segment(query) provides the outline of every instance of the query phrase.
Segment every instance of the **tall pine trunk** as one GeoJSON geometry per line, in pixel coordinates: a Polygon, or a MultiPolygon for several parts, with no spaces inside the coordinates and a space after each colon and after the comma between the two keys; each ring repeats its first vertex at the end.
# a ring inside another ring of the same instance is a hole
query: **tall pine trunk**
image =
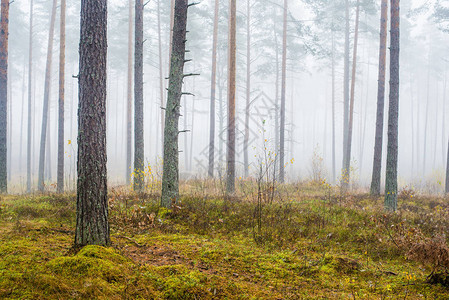
{"type": "Polygon", "coordinates": [[[57,191],[61,194],[64,190],[64,125],[64,119],[65,88],[65,28],[66,0],[61,0],[60,33],[60,47],[59,70],[59,104],[58,133],[58,159],[57,182],[57,191]]]}
{"type": "Polygon", "coordinates": [[[245,177],[249,177],[249,157],[248,153],[249,141],[249,127],[251,96],[251,22],[251,4],[250,0],[247,0],[247,24],[246,22],[247,30],[247,52],[246,63],[247,67],[246,82],[246,96],[245,119],[245,124],[244,145],[244,167],[245,177]]]}
{"type": "Polygon", "coordinates": [[[188,4],[188,0],[175,0],[175,13],[176,17],[174,20],[173,30],[172,47],[170,62],[170,70],[168,94],[166,111],[164,141],[164,159],[163,170],[162,189],[161,206],[169,208],[178,201],[179,195],[179,148],[178,144],[179,128],[180,106],[182,91],[183,80],[185,76],[183,73],[184,69],[186,48],[186,31],[188,4]]]}
{"type": "Polygon", "coordinates": [[[229,42],[228,73],[228,119],[227,142],[227,178],[226,185],[228,194],[233,194],[235,191],[235,161],[236,151],[235,147],[236,139],[236,120],[235,116],[236,100],[236,0],[230,0],[229,13],[229,42]]]}
{"type": "Polygon", "coordinates": [[[8,81],[8,41],[9,9],[9,0],[1,0],[1,16],[0,47],[0,193],[7,193],[7,185],[8,181],[7,174],[7,135],[8,127],[7,122],[8,114],[7,116],[8,89],[7,85],[8,81]]]}
{"type": "Polygon", "coordinates": [[[335,94],[335,39],[334,22],[332,25],[332,58],[331,56],[332,61],[331,65],[332,79],[332,175],[333,180],[334,184],[336,181],[336,121],[335,94]]]}
{"type": "Polygon", "coordinates": [[[53,0],[52,12],[51,14],[50,27],[48,39],[47,56],[45,78],[44,97],[43,110],[42,121],[41,136],[40,147],[39,162],[38,185],[38,190],[43,193],[44,189],[44,181],[46,148],[47,140],[47,134],[49,107],[51,76],[52,56],[53,50],[53,46],[54,32],[56,12],[57,0],[53,0]]]}
{"type": "Polygon", "coordinates": [[[134,139],[135,144],[134,149],[134,190],[141,192],[144,188],[144,181],[145,177],[144,170],[144,116],[143,89],[143,8],[143,0],[136,0],[135,7],[135,42],[134,87],[135,108],[134,125],[135,123],[134,134],[135,134],[134,139]]]}
{"type": "Polygon", "coordinates": [[[107,176],[106,163],[107,159],[106,138],[106,97],[107,87],[106,83],[107,57],[107,0],[81,0],[80,40],[79,55],[79,101],[78,122],[79,126],[78,139],[78,174],[77,197],[77,220],[75,236],[75,246],[79,247],[90,244],[107,245],[111,244],[109,232],[108,213],[107,176]]]}
{"type": "Polygon", "coordinates": [[[381,8],[380,29],[380,38],[379,61],[378,81],[377,104],[376,127],[374,152],[373,171],[370,191],[373,196],[379,195],[381,191],[381,176],[382,154],[384,122],[385,83],[386,65],[387,24],[388,16],[388,0],[382,0],[381,8]]]}
{"type": "Polygon", "coordinates": [[[398,187],[397,180],[398,152],[398,128],[399,106],[399,63],[400,41],[400,9],[399,4],[400,0],[391,0],[391,24],[390,69],[390,90],[389,109],[388,132],[387,164],[386,173],[385,206],[387,210],[396,211],[397,207],[397,191],[398,187]]]}
{"type": "Polygon", "coordinates": [[[133,36],[132,21],[133,17],[132,8],[132,0],[128,1],[129,8],[128,31],[128,62],[127,85],[127,99],[126,122],[126,138],[127,136],[126,145],[126,184],[129,185],[131,177],[132,169],[131,171],[132,152],[132,108],[132,71],[132,40],[133,36]]]}
{"type": "Polygon", "coordinates": [[[28,66],[28,112],[27,135],[27,193],[31,193],[31,159],[32,153],[31,151],[33,126],[32,125],[32,68],[32,58],[33,48],[32,44],[33,40],[32,35],[33,37],[33,0],[30,0],[29,25],[29,43],[28,66]]]}
{"type": "Polygon", "coordinates": [[[216,88],[217,62],[217,54],[218,32],[219,10],[219,0],[215,0],[214,21],[213,38],[212,61],[211,86],[210,111],[210,126],[209,149],[209,155],[208,174],[211,179],[214,175],[215,148],[215,120],[216,88]]]}
{"type": "Polygon", "coordinates": [[[283,15],[283,33],[282,56],[282,77],[281,98],[280,121],[280,140],[279,163],[279,167],[280,175],[279,180],[282,184],[285,180],[285,165],[284,167],[285,159],[285,119],[286,97],[286,72],[287,50],[287,18],[288,4],[288,0],[284,0],[283,15]]]}
{"type": "Polygon", "coordinates": [[[353,55],[352,70],[351,91],[350,98],[349,119],[345,150],[346,150],[344,162],[345,177],[342,185],[345,190],[350,182],[350,167],[352,148],[353,127],[354,113],[355,91],[357,60],[358,38],[359,18],[360,10],[359,1],[357,1],[356,16],[354,43],[353,55]]]}

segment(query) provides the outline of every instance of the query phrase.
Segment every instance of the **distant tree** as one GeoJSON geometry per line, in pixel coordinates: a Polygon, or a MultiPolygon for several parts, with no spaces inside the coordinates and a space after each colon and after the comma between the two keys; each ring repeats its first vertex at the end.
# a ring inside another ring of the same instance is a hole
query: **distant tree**
{"type": "Polygon", "coordinates": [[[281,95],[280,123],[280,144],[279,159],[280,167],[279,165],[280,175],[279,182],[283,183],[285,179],[285,168],[284,164],[285,160],[285,122],[286,92],[286,85],[287,51],[287,22],[288,4],[288,0],[284,0],[283,15],[283,31],[282,54],[282,72],[281,95]]]}
{"type": "Polygon", "coordinates": [[[397,177],[398,155],[398,128],[399,106],[399,63],[400,41],[400,9],[399,0],[391,0],[391,31],[390,54],[390,85],[389,108],[388,133],[387,161],[386,172],[385,205],[386,209],[392,211],[397,211],[397,177]]]}
{"type": "Polygon", "coordinates": [[[30,19],[29,28],[29,42],[28,65],[28,113],[27,136],[27,192],[30,193],[31,191],[31,160],[32,152],[31,154],[32,136],[32,132],[33,134],[32,127],[32,77],[33,45],[33,0],[30,0],[30,10],[29,21],[30,19]]]}
{"type": "Polygon", "coordinates": [[[41,137],[40,146],[39,163],[38,184],[38,190],[43,193],[44,190],[45,157],[46,151],[48,126],[49,110],[50,91],[51,79],[51,72],[52,60],[53,46],[54,32],[56,13],[57,0],[53,0],[53,2],[48,39],[47,56],[45,76],[44,97],[43,109],[42,120],[41,137]]]}
{"type": "Polygon", "coordinates": [[[57,182],[57,191],[61,194],[64,190],[64,125],[64,104],[65,100],[64,96],[65,86],[65,30],[66,8],[66,0],[61,0],[60,15],[60,48],[59,71],[59,104],[58,137],[58,159],[57,182]]]}
{"type": "Polygon", "coordinates": [[[106,155],[106,92],[107,88],[106,81],[107,57],[107,0],[81,0],[81,10],[79,60],[79,107],[78,116],[79,120],[78,145],[77,219],[75,238],[75,246],[79,247],[90,244],[109,245],[110,241],[108,217],[108,209],[106,155]]]}
{"type": "Polygon", "coordinates": [[[132,24],[133,18],[132,7],[132,0],[128,1],[129,8],[128,31],[128,62],[127,85],[127,106],[126,117],[127,115],[126,124],[127,124],[126,131],[127,142],[126,143],[126,183],[130,184],[131,173],[132,149],[132,87],[132,41],[133,35],[132,24]]]}
{"type": "Polygon", "coordinates": [[[209,156],[208,173],[209,177],[214,177],[215,146],[215,118],[216,110],[215,112],[216,92],[216,84],[217,62],[217,52],[218,36],[219,14],[219,0],[215,0],[214,11],[213,43],[212,50],[212,61],[211,84],[210,109],[210,127],[209,150],[209,156]]]}
{"type": "Polygon", "coordinates": [[[227,178],[226,185],[228,194],[233,194],[235,191],[235,163],[236,151],[235,147],[236,139],[236,120],[235,116],[236,100],[236,0],[230,0],[229,15],[229,58],[228,65],[228,119],[227,142],[227,178]]]}
{"type": "Polygon", "coordinates": [[[385,83],[386,63],[386,55],[387,47],[386,49],[387,39],[388,5],[388,0],[382,0],[381,8],[380,27],[380,38],[379,61],[378,81],[377,104],[376,127],[375,139],[374,156],[372,179],[370,191],[372,195],[379,195],[381,188],[381,175],[382,153],[384,118],[385,83]]]}
{"type": "Polygon", "coordinates": [[[247,0],[247,16],[246,20],[247,36],[247,44],[246,67],[247,71],[246,82],[246,96],[245,119],[245,123],[244,144],[243,149],[244,147],[244,167],[245,177],[249,177],[249,156],[248,152],[249,142],[249,135],[250,131],[249,124],[250,116],[251,94],[251,1],[247,0]]]}
{"type": "Polygon", "coordinates": [[[357,58],[358,43],[359,27],[359,22],[360,10],[359,1],[357,1],[356,10],[355,32],[354,37],[352,68],[351,88],[350,93],[350,98],[349,117],[347,130],[346,143],[344,148],[346,152],[344,155],[344,163],[343,167],[345,175],[343,179],[343,187],[346,188],[349,183],[350,179],[350,166],[352,146],[353,130],[354,107],[355,97],[355,84],[356,80],[357,58]]]}
{"type": "Polygon", "coordinates": [[[185,55],[186,51],[187,14],[189,5],[187,0],[175,0],[175,14],[173,29],[172,46],[170,61],[170,70],[167,103],[165,111],[164,146],[164,161],[163,168],[162,189],[161,206],[169,208],[178,201],[179,195],[179,153],[178,142],[179,130],[180,102],[182,94],[182,90],[183,80],[186,75],[184,73],[185,55]]]}
{"type": "Polygon", "coordinates": [[[8,168],[7,163],[7,126],[8,128],[7,120],[8,116],[7,112],[8,90],[7,86],[8,80],[8,37],[9,29],[8,31],[9,19],[9,0],[1,0],[1,19],[0,23],[1,28],[0,35],[0,193],[7,193],[7,182],[8,184],[7,171],[8,168]]]}
{"type": "Polygon", "coordinates": [[[144,178],[145,180],[144,171],[144,122],[143,84],[143,8],[143,0],[136,0],[135,7],[135,41],[134,86],[135,113],[134,120],[135,125],[134,130],[135,135],[134,138],[135,145],[134,146],[134,190],[141,192],[144,187],[144,178]]]}

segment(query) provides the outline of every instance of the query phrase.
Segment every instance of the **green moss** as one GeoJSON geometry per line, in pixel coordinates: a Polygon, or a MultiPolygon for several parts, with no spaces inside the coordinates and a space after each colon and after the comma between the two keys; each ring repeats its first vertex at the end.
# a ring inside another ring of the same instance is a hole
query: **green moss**
{"type": "Polygon", "coordinates": [[[87,246],[74,256],[70,257],[59,257],[47,263],[49,270],[56,275],[68,277],[79,278],[92,277],[90,278],[102,279],[108,282],[117,282],[126,275],[126,264],[130,264],[127,260],[114,252],[114,250],[98,246],[87,246]]]}

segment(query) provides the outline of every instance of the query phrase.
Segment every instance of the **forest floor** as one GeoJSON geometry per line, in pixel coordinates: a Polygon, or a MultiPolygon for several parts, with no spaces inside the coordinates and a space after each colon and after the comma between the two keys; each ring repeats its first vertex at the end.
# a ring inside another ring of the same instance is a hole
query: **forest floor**
{"type": "Polygon", "coordinates": [[[72,247],[74,237],[76,196],[72,195],[43,195],[5,196],[0,201],[0,299],[302,299],[319,298],[344,299],[449,299],[449,279],[444,277],[449,265],[449,253],[445,236],[449,226],[449,203],[442,198],[420,197],[409,191],[402,191],[398,214],[387,214],[382,210],[382,198],[373,198],[366,195],[341,195],[338,190],[323,184],[305,183],[279,187],[266,193],[254,193],[257,189],[240,186],[241,196],[226,201],[216,192],[210,193],[203,182],[184,183],[182,201],[172,210],[158,208],[158,195],[138,195],[118,188],[110,191],[110,216],[112,247],[88,246],[75,253],[72,247]]]}

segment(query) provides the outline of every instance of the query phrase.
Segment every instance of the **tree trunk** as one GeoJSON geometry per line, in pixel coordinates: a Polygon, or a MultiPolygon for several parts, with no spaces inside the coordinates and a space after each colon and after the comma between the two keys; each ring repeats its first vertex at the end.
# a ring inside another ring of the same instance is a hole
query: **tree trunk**
{"type": "Polygon", "coordinates": [[[215,0],[214,22],[213,37],[212,62],[211,86],[210,111],[210,118],[209,157],[208,174],[211,179],[214,175],[215,147],[215,116],[216,88],[217,54],[218,32],[219,10],[219,0],[215,0]]]}
{"type": "Polygon", "coordinates": [[[26,62],[24,62],[23,70],[22,85],[22,95],[21,112],[20,133],[19,163],[19,171],[21,177],[22,175],[22,166],[23,146],[24,127],[25,101],[25,91],[26,71],[26,62]]]}
{"type": "MultiPolygon", "coordinates": [[[[163,73],[162,52],[162,47],[161,30],[160,9],[160,0],[158,0],[157,5],[158,30],[158,39],[159,61],[159,71],[160,87],[159,85],[160,91],[160,109],[161,135],[162,146],[163,148],[163,143],[164,137],[163,139],[164,129],[164,110],[165,106],[164,91],[164,78],[163,73]]],[[[159,150],[156,150],[156,154],[157,152],[159,150]]],[[[158,147],[155,148],[158,149],[158,147]]]]}
{"type": "Polygon", "coordinates": [[[0,47],[0,193],[4,194],[7,193],[7,130],[7,123],[8,113],[7,115],[8,89],[7,85],[8,79],[8,41],[9,9],[9,0],[1,0],[1,16],[0,47]]]}
{"type": "Polygon", "coordinates": [[[60,33],[60,48],[59,71],[59,107],[58,130],[58,160],[57,183],[57,192],[61,194],[64,190],[64,139],[64,119],[65,87],[65,29],[66,7],[66,0],[61,0],[60,33]]]}
{"type": "Polygon", "coordinates": [[[29,33],[29,46],[28,69],[28,113],[27,136],[27,193],[31,193],[31,158],[32,154],[31,150],[32,140],[32,107],[32,64],[33,60],[32,59],[32,47],[33,38],[32,40],[33,32],[33,0],[30,0],[30,14],[29,18],[30,22],[29,33]]]}
{"type": "Polygon", "coordinates": [[[228,121],[227,144],[227,183],[226,185],[228,194],[233,194],[235,191],[235,158],[236,154],[235,151],[236,133],[235,126],[236,121],[235,117],[236,97],[236,0],[230,0],[229,23],[229,39],[228,82],[228,121]]]}
{"type": "Polygon", "coordinates": [[[350,182],[350,168],[352,145],[353,125],[354,113],[355,91],[357,60],[358,39],[359,17],[360,9],[359,0],[357,2],[356,15],[355,32],[354,41],[352,73],[350,103],[349,119],[347,139],[346,140],[347,143],[345,148],[346,150],[344,162],[345,162],[344,166],[345,176],[342,185],[344,189],[347,189],[350,182]]]}
{"type": "Polygon", "coordinates": [[[133,35],[132,22],[133,18],[132,7],[132,0],[128,0],[129,9],[128,32],[128,60],[127,93],[127,104],[126,135],[127,139],[126,144],[126,184],[128,185],[130,184],[132,169],[131,170],[132,158],[132,103],[132,67],[132,41],[133,35]]]}
{"type": "Polygon", "coordinates": [[[249,177],[249,157],[248,153],[249,141],[249,119],[250,115],[251,93],[251,28],[250,24],[251,20],[251,1],[247,0],[247,24],[246,22],[247,28],[247,52],[246,63],[247,67],[246,90],[246,96],[245,119],[245,124],[244,147],[244,167],[245,177],[249,177]]]}
{"type": "Polygon", "coordinates": [[[47,134],[49,107],[50,90],[51,80],[51,69],[52,61],[53,43],[55,22],[56,12],[57,0],[53,0],[52,13],[51,15],[50,26],[48,41],[47,54],[46,69],[45,78],[44,97],[41,134],[40,148],[39,163],[38,186],[38,190],[43,193],[44,190],[44,184],[45,158],[46,152],[47,134]]]}
{"type": "Polygon", "coordinates": [[[430,53],[429,56],[429,62],[427,78],[427,97],[425,115],[424,135],[423,154],[422,171],[422,175],[425,176],[426,174],[427,151],[427,141],[428,123],[428,119],[430,103],[430,53]]]}
{"type": "MultiPolygon", "coordinates": [[[[336,123],[335,94],[335,35],[334,28],[333,28],[332,29],[332,66],[331,64],[332,72],[332,126],[332,175],[333,181],[335,184],[336,180],[336,123]]],[[[332,26],[332,27],[334,27],[334,22],[332,26]]]]}
{"type": "Polygon", "coordinates": [[[399,106],[399,63],[400,41],[400,13],[399,0],[391,0],[391,30],[390,63],[390,91],[389,110],[388,133],[387,163],[386,172],[386,176],[385,207],[391,211],[396,211],[397,207],[397,176],[398,154],[398,128],[399,106]]]}
{"type": "Polygon", "coordinates": [[[284,0],[283,17],[283,35],[282,58],[282,77],[281,98],[280,121],[280,149],[279,156],[280,174],[279,181],[284,184],[285,178],[285,165],[284,167],[285,159],[285,123],[286,89],[286,71],[287,49],[287,18],[288,4],[288,0],[284,0]]]}
{"type": "Polygon", "coordinates": [[[448,194],[449,194],[449,143],[448,145],[447,153],[446,170],[446,176],[445,193],[448,194]]]}
{"type": "Polygon", "coordinates": [[[347,145],[349,126],[349,103],[350,99],[349,92],[349,76],[350,70],[349,72],[350,48],[349,50],[350,44],[349,37],[350,33],[349,16],[349,0],[345,0],[345,34],[344,57],[344,84],[343,82],[344,90],[344,97],[343,101],[344,105],[343,130],[343,161],[342,174],[341,185],[343,186],[346,184],[348,172],[346,159],[347,151],[347,145]]]}
{"type": "Polygon", "coordinates": [[[107,0],[81,0],[81,9],[79,61],[79,109],[78,116],[79,120],[78,147],[78,175],[77,198],[77,221],[75,237],[75,246],[83,246],[89,244],[110,245],[108,214],[107,175],[106,163],[107,159],[106,138],[106,98],[107,88],[106,81],[107,59],[107,0]]]}
{"type": "Polygon", "coordinates": [[[373,196],[380,195],[381,189],[381,176],[382,154],[384,122],[385,85],[386,63],[386,54],[387,50],[386,46],[387,42],[388,0],[382,0],[381,8],[380,31],[379,67],[378,76],[377,108],[375,141],[374,154],[372,179],[370,191],[373,196]]]}
{"type": "Polygon", "coordinates": [[[9,126],[7,126],[9,138],[8,136],[8,149],[7,153],[8,157],[7,162],[7,170],[8,182],[10,182],[12,178],[12,121],[13,117],[12,110],[12,86],[11,88],[12,83],[11,76],[8,76],[8,91],[7,89],[8,105],[9,120],[8,122],[9,126]]]}
{"type": "Polygon", "coordinates": [[[163,170],[162,189],[161,206],[169,208],[178,201],[179,195],[179,161],[178,140],[179,130],[180,104],[182,93],[182,87],[184,75],[183,72],[185,61],[186,32],[188,4],[188,0],[175,0],[175,16],[173,29],[172,48],[170,62],[170,70],[168,94],[166,112],[164,139],[164,159],[163,170]]]}
{"type": "Polygon", "coordinates": [[[134,68],[135,72],[134,76],[134,96],[135,100],[134,133],[135,134],[134,139],[135,144],[134,149],[134,190],[141,192],[144,188],[144,182],[145,178],[144,169],[144,117],[143,108],[144,110],[143,96],[143,8],[143,0],[136,0],[135,7],[135,61],[134,68]]]}

